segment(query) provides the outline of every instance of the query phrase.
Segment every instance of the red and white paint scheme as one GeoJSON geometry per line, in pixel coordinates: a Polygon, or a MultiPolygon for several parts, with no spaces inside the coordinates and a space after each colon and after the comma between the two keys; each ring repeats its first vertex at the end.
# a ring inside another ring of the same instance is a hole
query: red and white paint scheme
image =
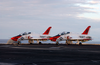
{"type": "Polygon", "coordinates": [[[13,37],[9,40],[8,40],[7,44],[15,43],[19,43],[17,44],[21,43],[22,40],[29,40],[30,45],[31,44],[34,43],[34,40],[38,42],[36,43],[42,43],[39,41],[46,41],[50,38],[49,33],[52,27],[48,27],[48,28],[42,35],[38,34],[34,34],[30,32],[26,33],[26,32],[23,33],[13,37]]]}
{"type": "Polygon", "coordinates": [[[79,43],[77,44],[82,44],[82,42],[86,42],[87,41],[92,40],[91,36],[88,35],[89,29],[90,31],[91,26],[88,26],[84,31],[83,33],[79,34],[68,32],[63,32],[53,37],[49,38],[50,40],[56,42],[56,44],[59,44],[59,41],[66,41],[66,44],[72,44],[72,41],[77,41],[79,43]]]}

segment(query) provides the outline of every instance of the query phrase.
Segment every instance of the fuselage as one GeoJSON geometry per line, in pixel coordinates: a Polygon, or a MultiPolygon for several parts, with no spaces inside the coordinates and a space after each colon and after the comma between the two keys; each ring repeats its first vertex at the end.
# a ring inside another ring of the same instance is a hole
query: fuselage
{"type": "Polygon", "coordinates": [[[79,34],[74,33],[70,33],[68,34],[62,35],[55,41],[64,41],[68,40],[75,41],[87,41],[92,40],[91,36],[87,35],[79,34]]]}
{"type": "Polygon", "coordinates": [[[48,38],[52,41],[56,42],[58,45],[59,41],[66,41],[67,44],[69,44],[69,42],[75,41],[79,42],[80,45],[82,41],[83,42],[87,41],[92,40],[91,36],[88,35],[89,29],[90,31],[91,26],[89,26],[82,32],[84,33],[79,34],[68,32],[64,32],[60,33],[57,35],[50,38],[48,38]]]}

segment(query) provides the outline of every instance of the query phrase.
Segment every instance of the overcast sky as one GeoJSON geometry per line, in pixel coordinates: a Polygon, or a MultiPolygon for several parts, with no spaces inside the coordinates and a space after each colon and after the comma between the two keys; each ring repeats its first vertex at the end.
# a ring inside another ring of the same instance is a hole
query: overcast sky
{"type": "Polygon", "coordinates": [[[0,0],[0,33],[0,39],[7,39],[11,38],[11,37],[24,32],[29,32],[29,31],[41,34],[50,26],[52,26],[52,28],[50,34],[51,36],[55,35],[63,31],[68,31],[78,33],[82,33],[86,27],[90,25],[91,27],[89,34],[90,35],[93,37],[93,41],[99,41],[100,39],[100,0],[0,0]]]}

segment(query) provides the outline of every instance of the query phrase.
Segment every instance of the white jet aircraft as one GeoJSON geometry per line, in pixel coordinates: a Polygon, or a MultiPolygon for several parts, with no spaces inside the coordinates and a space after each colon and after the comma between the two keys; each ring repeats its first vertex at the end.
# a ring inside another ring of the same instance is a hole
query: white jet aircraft
{"type": "Polygon", "coordinates": [[[26,32],[13,37],[9,40],[8,40],[7,44],[11,44],[15,43],[20,44],[22,40],[28,40],[30,44],[34,43],[34,41],[37,41],[37,43],[41,44],[40,40],[41,41],[46,41],[50,38],[49,33],[52,27],[49,27],[42,35],[38,34],[33,34],[30,32],[26,33],[26,32]]]}
{"type": "Polygon", "coordinates": [[[72,44],[72,41],[78,41],[76,42],[80,45],[83,43],[81,42],[85,42],[91,40],[92,40],[91,36],[88,36],[88,33],[91,26],[88,26],[84,31],[83,33],[79,34],[77,34],[69,32],[63,32],[53,37],[49,38],[50,40],[56,42],[57,46],[59,43],[59,41],[66,41],[66,43],[67,45],[72,44]]]}

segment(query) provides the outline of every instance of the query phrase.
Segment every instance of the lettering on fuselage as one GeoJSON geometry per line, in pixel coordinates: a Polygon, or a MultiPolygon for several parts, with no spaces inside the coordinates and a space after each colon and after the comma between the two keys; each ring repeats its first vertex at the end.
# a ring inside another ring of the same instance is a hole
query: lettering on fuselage
{"type": "Polygon", "coordinates": [[[85,36],[78,36],[81,38],[85,38],[85,36]]]}

